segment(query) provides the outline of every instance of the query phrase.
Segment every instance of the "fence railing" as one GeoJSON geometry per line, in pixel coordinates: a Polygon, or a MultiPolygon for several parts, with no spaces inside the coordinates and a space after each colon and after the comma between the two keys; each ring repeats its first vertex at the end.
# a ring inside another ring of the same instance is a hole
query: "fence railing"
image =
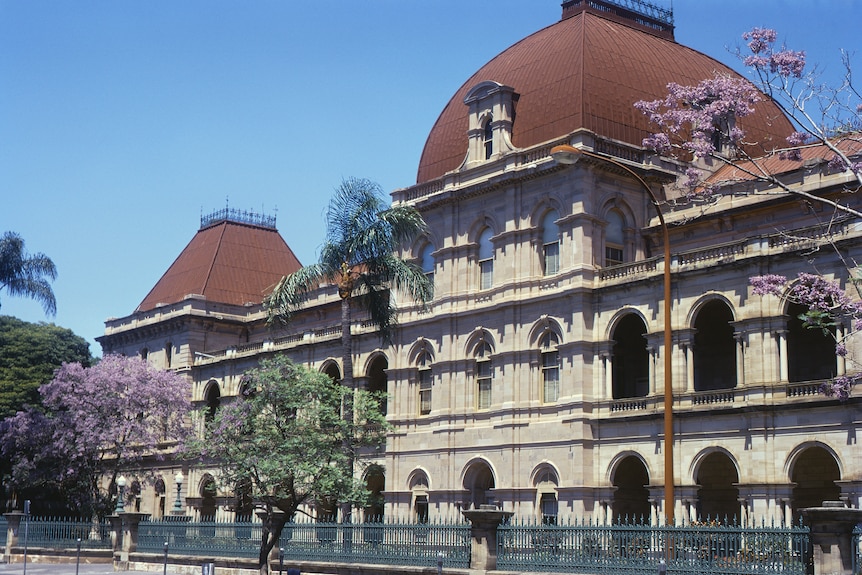
{"type": "Polygon", "coordinates": [[[802,575],[806,573],[809,531],[806,527],[765,526],[695,525],[674,526],[573,524],[565,525],[520,524],[515,522],[499,526],[497,569],[528,571],[551,571],[629,575],[656,572],[661,561],[665,561],[668,573],[708,575],[775,574],[802,575]]]}
{"type": "Polygon", "coordinates": [[[852,573],[855,575],[861,573],[862,573],[862,524],[860,524],[855,526],[852,533],[853,557],[852,573]]]}
{"type": "Polygon", "coordinates": [[[8,521],[4,516],[0,516],[0,547],[5,549],[6,541],[7,543],[8,521]]]}
{"type": "MultiPolygon", "coordinates": [[[[79,539],[82,549],[112,549],[110,521],[94,521],[88,519],[32,517],[26,527],[28,546],[50,549],[72,549],[77,547],[79,539]]],[[[26,523],[22,522],[20,536],[22,540],[26,523]]],[[[3,532],[4,544],[6,537],[6,530],[4,527],[3,532]]]]}
{"type": "MultiPolygon", "coordinates": [[[[348,524],[316,522],[287,523],[276,548],[284,549],[284,558],[312,561],[356,563],[374,563],[425,566],[436,566],[438,553],[442,553],[448,566],[469,568],[470,550],[470,527],[468,523],[431,523],[427,524],[382,522],[348,524]]],[[[171,554],[219,557],[236,557],[255,558],[259,555],[262,533],[261,523],[219,522],[179,522],[166,520],[140,522],[138,533],[138,552],[161,553],[166,542],[171,554]]]]}

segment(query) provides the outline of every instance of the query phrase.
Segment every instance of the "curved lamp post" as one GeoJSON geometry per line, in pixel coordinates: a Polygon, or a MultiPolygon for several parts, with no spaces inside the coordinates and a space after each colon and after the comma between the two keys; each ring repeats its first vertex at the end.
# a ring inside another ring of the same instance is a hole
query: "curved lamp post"
{"type": "Polygon", "coordinates": [[[124,499],[126,483],[126,479],[122,474],[116,479],[116,484],[118,489],[116,506],[114,512],[116,514],[125,513],[124,504],[124,499]]]}
{"type": "Polygon", "coordinates": [[[673,404],[671,346],[672,345],[671,310],[671,267],[669,233],[658,200],[654,193],[641,176],[627,166],[608,156],[581,149],[568,145],[558,145],[551,149],[551,156],[559,163],[573,165],[583,156],[597,159],[611,164],[623,170],[639,182],[648,195],[657,213],[662,232],[664,255],[663,283],[664,315],[664,466],[665,484],[664,489],[666,521],[671,524],[674,520],[674,508],[675,504],[674,489],[673,445],[673,404]]]}
{"type": "Polygon", "coordinates": [[[174,478],[177,488],[177,494],[172,511],[172,514],[180,514],[183,512],[181,498],[181,488],[184,478],[182,472],[178,471],[174,478]]]}

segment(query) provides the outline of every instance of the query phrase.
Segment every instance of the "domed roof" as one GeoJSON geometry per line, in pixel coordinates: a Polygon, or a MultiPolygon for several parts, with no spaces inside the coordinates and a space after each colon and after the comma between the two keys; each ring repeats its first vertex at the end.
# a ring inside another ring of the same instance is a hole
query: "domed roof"
{"type": "MultiPolygon", "coordinates": [[[[582,2],[578,8],[564,13],[564,19],[529,36],[499,54],[470,77],[454,95],[440,114],[427,139],[418,167],[417,184],[431,180],[460,167],[467,153],[468,107],[464,102],[465,95],[480,82],[492,81],[511,86],[518,95],[511,138],[513,146],[525,148],[561,137],[580,129],[587,129],[601,136],[640,146],[650,129],[647,117],[633,107],[635,101],[659,99],[665,96],[669,82],[690,85],[714,76],[715,72],[738,75],[726,66],[708,56],[672,41],[670,33],[649,32],[645,27],[593,8],[590,2],[582,2]]],[[[739,120],[751,140],[785,147],[784,138],[793,131],[791,124],[771,101],[762,101],[754,115],[739,120]]]]}

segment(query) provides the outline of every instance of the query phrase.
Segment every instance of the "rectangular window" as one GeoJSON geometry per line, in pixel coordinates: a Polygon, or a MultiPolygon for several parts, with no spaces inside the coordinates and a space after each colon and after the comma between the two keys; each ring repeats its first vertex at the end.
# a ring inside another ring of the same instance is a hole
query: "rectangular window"
{"type": "Polygon", "coordinates": [[[554,242],[543,245],[544,265],[543,270],[545,276],[553,275],[559,272],[559,249],[560,247],[559,242],[554,242]]]}
{"type": "Polygon", "coordinates": [[[419,393],[420,415],[428,415],[431,411],[432,383],[431,370],[429,369],[423,369],[419,371],[419,393]]]}
{"type": "Polygon", "coordinates": [[[605,266],[610,266],[619,265],[623,263],[623,250],[620,248],[611,246],[607,246],[605,250],[605,266]]]}
{"type": "Polygon", "coordinates": [[[493,272],[493,259],[479,261],[480,269],[480,290],[486,290],[492,288],[493,272]]]}
{"type": "Polygon", "coordinates": [[[492,378],[490,361],[479,361],[476,365],[477,371],[478,405],[478,409],[488,409],[491,404],[492,378]]]}
{"type": "Polygon", "coordinates": [[[543,396],[544,403],[552,403],[558,401],[559,393],[559,355],[557,351],[542,353],[543,396]]]}

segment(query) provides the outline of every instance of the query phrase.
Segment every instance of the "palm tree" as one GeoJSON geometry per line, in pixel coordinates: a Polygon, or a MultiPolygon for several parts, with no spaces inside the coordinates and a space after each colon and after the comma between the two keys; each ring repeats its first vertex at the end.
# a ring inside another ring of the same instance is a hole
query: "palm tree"
{"type": "Polygon", "coordinates": [[[13,232],[5,232],[0,241],[0,292],[4,287],[11,296],[29,297],[41,303],[46,314],[52,316],[56,314],[56,300],[49,281],[56,279],[56,269],[54,263],[44,254],[38,253],[30,255],[25,251],[23,239],[17,234],[13,232]]]}
{"type": "MultiPolygon", "coordinates": [[[[327,227],[325,239],[318,262],[304,267],[281,279],[264,301],[270,324],[286,324],[301,307],[310,293],[323,283],[336,281],[341,302],[341,335],[343,370],[342,385],[354,390],[351,329],[351,306],[368,313],[384,345],[390,343],[396,320],[397,310],[390,295],[390,289],[406,292],[416,302],[425,305],[433,296],[433,283],[417,263],[399,258],[396,253],[400,247],[410,244],[427,230],[424,220],[415,207],[403,205],[389,206],[378,184],[366,179],[350,178],[343,181],[330,201],[326,217],[327,227]]],[[[344,418],[352,418],[352,406],[345,406],[344,418]]],[[[349,521],[349,509],[345,509],[345,521],[349,521]]]]}

